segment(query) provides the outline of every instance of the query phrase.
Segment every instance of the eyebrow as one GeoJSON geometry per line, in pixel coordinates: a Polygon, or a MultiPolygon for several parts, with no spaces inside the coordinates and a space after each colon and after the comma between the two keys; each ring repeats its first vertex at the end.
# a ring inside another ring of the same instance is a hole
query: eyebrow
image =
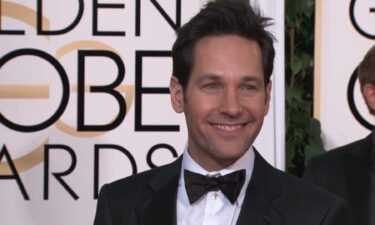
{"type": "MultiPolygon", "coordinates": [[[[220,75],[214,74],[205,74],[199,78],[198,81],[199,82],[205,81],[208,80],[217,81],[222,80],[222,77],[220,75]]],[[[251,75],[245,75],[244,77],[243,75],[242,81],[247,82],[255,82],[260,84],[263,83],[261,79],[259,77],[251,75]]]]}
{"type": "Polygon", "coordinates": [[[251,81],[262,82],[262,78],[261,80],[259,77],[257,77],[250,75],[246,75],[243,80],[247,81],[251,81]]]}
{"type": "Polygon", "coordinates": [[[213,74],[205,74],[199,78],[198,81],[199,82],[205,81],[208,80],[215,80],[213,81],[221,80],[221,77],[219,75],[213,74]]]}

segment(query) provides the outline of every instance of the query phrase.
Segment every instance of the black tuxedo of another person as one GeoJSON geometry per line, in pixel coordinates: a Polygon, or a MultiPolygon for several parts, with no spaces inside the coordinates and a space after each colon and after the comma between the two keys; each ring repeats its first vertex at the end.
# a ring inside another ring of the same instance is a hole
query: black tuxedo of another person
{"type": "Polygon", "coordinates": [[[370,204],[374,207],[375,202],[371,201],[371,183],[372,176],[371,159],[372,155],[371,152],[374,147],[372,138],[373,134],[365,138],[349,144],[329,151],[311,159],[306,168],[304,178],[333,193],[339,196],[347,202],[352,213],[353,221],[353,225],[368,225],[374,223],[370,223],[370,216],[375,215],[375,212],[369,212],[370,204]]]}
{"type": "MultiPolygon", "coordinates": [[[[255,158],[253,172],[246,193],[239,217],[236,224],[241,225],[249,224],[255,225],[347,225],[347,209],[343,201],[333,195],[291,175],[286,174],[272,167],[255,150],[255,158]]],[[[160,167],[104,185],[100,192],[94,225],[176,225],[176,200],[182,159],[181,157],[173,163],[160,167]]]]}

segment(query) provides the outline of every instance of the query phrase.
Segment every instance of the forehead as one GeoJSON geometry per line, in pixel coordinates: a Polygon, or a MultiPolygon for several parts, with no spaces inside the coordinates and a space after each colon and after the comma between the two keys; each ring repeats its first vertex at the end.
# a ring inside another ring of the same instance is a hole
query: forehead
{"type": "Polygon", "coordinates": [[[224,77],[230,76],[231,77],[245,76],[258,77],[264,79],[263,72],[261,52],[260,48],[256,41],[247,39],[236,35],[224,35],[220,36],[213,36],[205,37],[198,41],[194,49],[194,64],[191,75],[191,79],[197,78],[197,76],[205,75],[209,74],[224,77]]]}

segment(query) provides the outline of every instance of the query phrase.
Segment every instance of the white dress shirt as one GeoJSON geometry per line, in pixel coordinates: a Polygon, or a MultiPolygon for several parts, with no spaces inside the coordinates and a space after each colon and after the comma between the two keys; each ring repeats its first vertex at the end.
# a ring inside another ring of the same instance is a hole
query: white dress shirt
{"type": "Polygon", "coordinates": [[[180,174],[177,198],[177,225],[235,225],[237,221],[245,195],[246,190],[250,180],[253,168],[255,156],[252,147],[239,159],[230,166],[219,171],[209,172],[204,169],[192,159],[187,150],[188,147],[186,145],[183,155],[182,164],[180,174]],[[183,174],[185,169],[200,174],[214,176],[219,174],[221,175],[225,175],[238,170],[246,169],[246,179],[238,198],[234,204],[231,203],[220,190],[209,192],[197,201],[191,205],[189,202],[185,186],[184,178],[183,174]]]}

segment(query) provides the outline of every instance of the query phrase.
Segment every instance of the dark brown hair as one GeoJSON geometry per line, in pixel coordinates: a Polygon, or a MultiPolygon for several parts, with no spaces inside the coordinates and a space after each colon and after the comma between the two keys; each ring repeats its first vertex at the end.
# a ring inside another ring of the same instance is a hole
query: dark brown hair
{"type": "MultiPolygon", "coordinates": [[[[363,89],[364,85],[368,84],[375,85],[375,45],[373,45],[368,51],[361,62],[360,63],[357,70],[357,74],[359,81],[362,93],[363,93],[363,89]]],[[[367,100],[365,99],[366,104],[369,110],[370,114],[374,115],[374,110],[367,104],[367,100]]]]}
{"type": "Polygon", "coordinates": [[[359,65],[357,73],[361,87],[362,90],[363,85],[367,84],[371,84],[375,85],[375,44],[374,46],[368,50],[368,51],[359,65]]]}
{"type": "Polygon", "coordinates": [[[181,85],[186,88],[192,68],[194,67],[194,49],[197,42],[203,38],[209,36],[215,36],[235,34],[250,40],[256,41],[260,47],[262,54],[262,63],[264,74],[264,78],[265,84],[268,84],[273,70],[275,51],[273,46],[274,36],[264,29],[271,24],[271,18],[262,17],[259,12],[257,13],[252,9],[250,5],[237,1],[223,1],[211,2],[207,3],[204,8],[187,23],[180,28],[177,32],[177,38],[172,48],[173,70],[173,76],[177,77],[181,85]]]}

